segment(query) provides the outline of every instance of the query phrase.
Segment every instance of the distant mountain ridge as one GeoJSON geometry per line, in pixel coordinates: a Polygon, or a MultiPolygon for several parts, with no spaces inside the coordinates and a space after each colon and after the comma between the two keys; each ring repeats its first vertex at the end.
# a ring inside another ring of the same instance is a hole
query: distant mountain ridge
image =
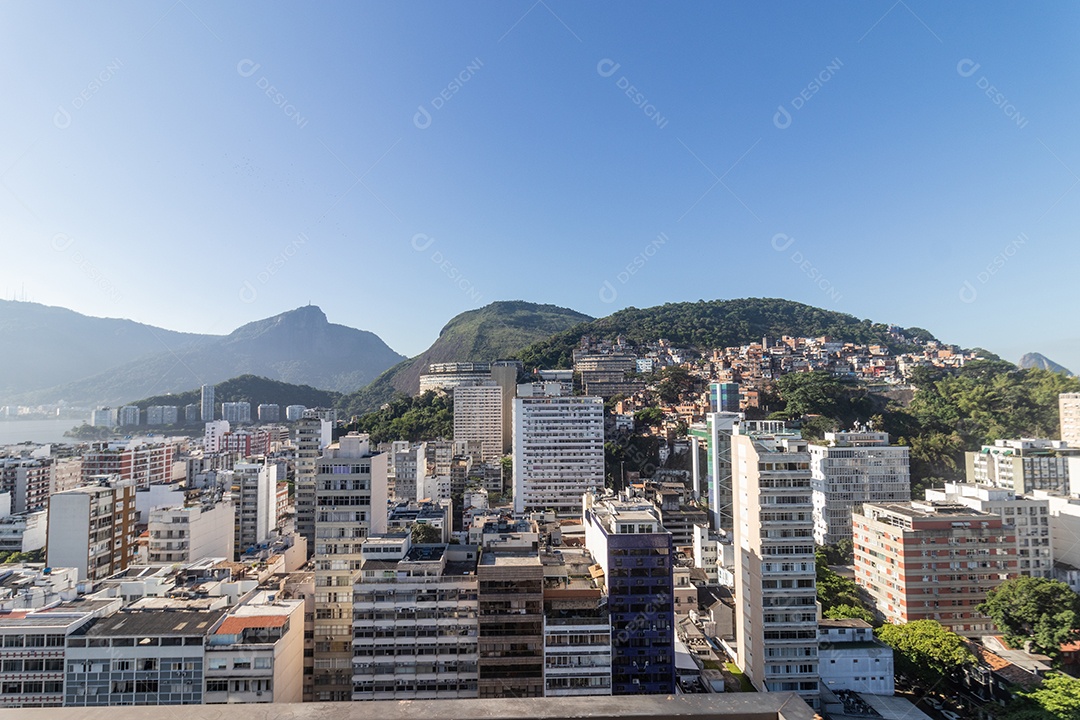
{"type": "MultiPolygon", "coordinates": [[[[306,306],[244,325],[225,336],[190,336],[123,321],[109,321],[118,324],[113,334],[81,330],[85,324],[100,327],[99,319],[71,313],[77,334],[67,343],[56,337],[48,346],[67,360],[67,366],[58,366],[51,377],[67,373],[68,379],[48,387],[21,385],[22,393],[10,396],[8,402],[31,404],[65,401],[71,404],[113,405],[141,397],[183,392],[204,384],[215,384],[242,375],[255,375],[295,385],[307,385],[323,390],[350,392],[362,387],[405,357],[390,349],[375,333],[330,323],[318,306],[306,306]],[[127,343],[131,351],[125,354],[112,347],[113,364],[102,369],[105,362],[82,363],[83,352],[92,354],[96,344],[107,347],[121,330],[129,334],[144,333],[153,343],[127,343]]],[[[8,346],[9,339],[0,326],[0,346],[8,346]]],[[[31,358],[39,355],[32,345],[27,346],[31,358]]],[[[45,338],[57,333],[46,327],[45,338]]]]}
{"type": "Polygon", "coordinates": [[[419,391],[419,378],[430,363],[455,361],[484,362],[511,357],[528,345],[594,319],[583,313],[549,304],[539,304],[522,301],[498,301],[478,309],[464,312],[454,317],[443,327],[438,338],[426,351],[389,369],[370,385],[353,394],[342,397],[338,404],[351,415],[376,409],[399,393],[414,395],[419,391]]]}
{"type": "Polygon", "coordinates": [[[1074,375],[1070,370],[1039,353],[1025,353],[1017,364],[1020,369],[1038,368],[1065,374],[1071,376],[1074,375]]]}

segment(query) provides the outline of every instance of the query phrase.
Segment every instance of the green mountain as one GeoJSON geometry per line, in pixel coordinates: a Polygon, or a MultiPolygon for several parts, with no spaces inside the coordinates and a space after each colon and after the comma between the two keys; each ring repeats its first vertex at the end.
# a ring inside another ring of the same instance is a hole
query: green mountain
{"type": "Polygon", "coordinates": [[[529,345],[573,327],[594,320],[588,316],[569,309],[520,301],[499,301],[478,309],[464,312],[450,320],[441,331],[439,337],[424,353],[395,365],[362,390],[342,397],[338,405],[349,414],[361,414],[376,409],[399,393],[414,395],[419,391],[419,377],[431,363],[457,361],[490,361],[510,357],[529,345]]]}
{"type": "Polygon", "coordinates": [[[1071,376],[1073,373],[1063,366],[1051,360],[1045,356],[1039,353],[1027,353],[1021,357],[1018,366],[1023,369],[1038,368],[1071,376]]]}
{"type": "MultiPolygon", "coordinates": [[[[285,407],[289,405],[303,405],[307,407],[332,407],[342,395],[337,392],[320,390],[307,385],[295,385],[248,374],[229,379],[215,386],[215,403],[249,401],[252,405],[253,417],[258,404],[276,404],[280,406],[283,420],[285,407]]],[[[173,405],[181,407],[190,404],[199,404],[201,397],[201,389],[195,389],[179,393],[154,396],[131,403],[143,409],[155,405],[173,405]]]]}
{"type": "MultiPolygon", "coordinates": [[[[570,328],[525,348],[519,355],[526,367],[569,368],[572,362],[572,352],[583,336],[611,340],[621,336],[634,343],[653,342],[662,337],[675,346],[702,350],[739,345],[760,340],[765,336],[776,338],[785,335],[813,337],[830,336],[838,340],[865,343],[882,343],[895,350],[905,349],[911,343],[889,332],[889,326],[788,300],[767,298],[746,298],[742,299],[671,303],[646,309],[627,308],[609,316],[570,328]]],[[[919,328],[910,328],[899,333],[908,340],[933,338],[928,332],[919,328]]]]}

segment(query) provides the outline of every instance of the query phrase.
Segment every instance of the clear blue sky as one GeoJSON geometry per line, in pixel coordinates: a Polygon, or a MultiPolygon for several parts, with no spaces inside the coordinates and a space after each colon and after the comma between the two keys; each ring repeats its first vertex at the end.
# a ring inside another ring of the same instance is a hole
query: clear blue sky
{"type": "Polygon", "coordinates": [[[468,3],[226,3],[166,0],[119,3],[4,2],[0,7],[4,110],[0,115],[0,293],[101,316],[125,317],[178,330],[215,333],[310,302],[321,306],[332,321],[374,331],[404,355],[422,351],[453,314],[503,298],[555,303],[599,317],[629,305],[750,296],[784,297],[880,321],[923,326],[949,342],[987,347],[1009,359],[1036,350],[1080,372],[1080,336],[1075,318],[1080,180],[1080,4],[937,3],[926,0],[826,3],[573,3],[562,0],[468,3]]]}

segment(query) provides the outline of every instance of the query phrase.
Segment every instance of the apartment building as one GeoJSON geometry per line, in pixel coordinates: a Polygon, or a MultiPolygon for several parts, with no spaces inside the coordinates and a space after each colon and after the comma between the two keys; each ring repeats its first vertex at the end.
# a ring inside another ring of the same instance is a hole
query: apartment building
{"type": "Polygon", "coordinates": [[[453,389],[454,408],[453,413],[454,430],[453,435],[455,441],[473,441],[479,443],[480,453],[476,460],[480,462],[497,462],[503,455],[503,389],[494,383],[486,385],[459,385],[453,389]]]}
{"type": "Polygon", "coordinates": [[[314,556],[316,595],[314,688],[316,701],[347,701],[353,696],[353,587],[363,561],[362,545],[367,536],[386,533],[387,481],[388,458],[386,454],[372,454],[368,435],[350,434],[328,447],[317,461],[314,478],[315,536],[314,556]]]}
{"type": "Polygon", "coordinates": [[[611,691],[613,695],[675,693],[675,685],[673,549],[671,534],[661,525],[651,504],[644,500],[627,498],[613,499],[584,496],[585,544],[604,574],[608,601],[612,647],[612,678],[611,691]]]}
{"type": "Polygon", "coordinates": [[[55,490],[55,480],[56,462],[52,457],[17,456],[13,457],[0,457],[0,493],[9,493],[11,498],[11,511],[17,513],[33,512],[47,508],[50,494],[55,490]]]}
{"type": "Polygon", "coordinates": [[[277,526],[277,465],[268,463],[235,463],[232,473],[232,480],[229,493],[235,509],[234,544],[235,551],[239,553],[266,541],[277,526]]]}
{"type": "MultiPolygon", "coordinates": [[[[580,499],[583,494],[601,490],[604,486],[604,427],[602,398],[586,396],[520,396],[514,400],[513,437],[514,508],[516,513],[550,509],[560,514],[575,515],[580,512],[580,499]]],[[[532,392],[530,387],[521,392],[532,392]]]]}
{"type": "Polygon", "coordinates": [[[234,424],[246,424],[252,422],[251,402],[241,401],[239,402],[225,402],[221,403],[221,415],[224,420],[234,424]]]}
{"type": "Polygon", "coordinates": [[[814,539],[820,545],[831,545],[843,540],[851,540],[851,512],[867,502],[878,503],[906,502],[910,500],[909,448],[905,446],[890,446],[888,433],[862,430],[850,432],[830,432],[825,434],[825,443],[808,445],[811,461],[814,526],[814,539]]]}
{"type": "Polygon", "coordinates": [[[133,442],[128,444],[120,443],[92,443],[90,449],[82,456],[82,482],[88,482],[92,478],[104,475],[118,475],[121,479],[130,481],[138,488],[145,488],[151,485],[171,482],[175,445],[169,442],[161,443],[149,443],[133,442]]]}
{"type": "Polygon", "coordinates": [[[52,495],[48,511],[47,564],[56,567],[72,567],[78,570],[80,580],[98,581],[123,570],[134,562],[136,551],[136,525],[135,484],[131,481],[114,477],[95,478],[92,484],[52,495]]]}
{"type": "Polygon", "coordinates": [[[304,600],[282,599],[275,592],[260,591],[244,603],[232,609],[207,637],[205,648],[205,686],[204,703],[297,703],[303,701],[304,629],[304,600]]]}
{"type": "Polygon", "coordinates": [[[353,700],[476,698],[478,694],[477,548],[473,546],[436,544],[413,545],[407,533],[366,538],[362,545],[362,560],[358,581],[354,586],[353,700]]]}
{"type": "Polygon", "coordinates": [[[1080,393],[1060,393],[1059,399],[1060,440],[1070,447],[1080,448],[1080,393]]]}
{"type": "Polygon", "coordinates": [[[587,550],[582,548],[560,548],[540,553],[544,577],[543,599],[544,617],[544,696],[610,695],[612,691],[612,662],[611,629],[606,594],[602,578],[595,577],[595,560],[587,550]]]}
{"type": "Polygon", "coordinates": [[[1017,496],[1013,490],[963,483],[946,483],[942,489],[928,489],[925,494],[926,500],[933,503],[959,504],[980,512],[998,515],[1016,539],[1016,573],[1024,576],[1054,578],[1054,548],[1051,535],[1048,497],[1037,498],[1017,496]]]}
{"type": "Polygon", "coordinates": [[[1032,438],[998,440],[992,445],[985,445],[977,452],[965,453],[967,483],[986,485],[1014,490],[1019,495],[1027,495],[1039,489],[1066,495],[1070,492],[1068,467],[1069,457],[1080,457],[1080,448],[1070,447],[1062,441],[1032,438]]]}
{"type": "Polygon", "coordinates": [[[332,442],[332,423],[317,410],[306,411],[297,423],[293,442],[296,448],[295,491],[296,531],[307,540],[308,553],[313,553],[315,548],[315,478],[317,471],[317,462],[324,448],[332,442]]]}
{"type": "Polygon", "coordinates": [[[781,421],[742,422],[732,440],[732,452],[735,570],[735,593],[740,608],[736,616],[737,663],[757,689],[770,692],[785,691],[797,692],[809,705],[818,706],[818,652],[810,454],[806,443],[797,432],[787,431],[781,421]]]}
{"type": "Polygon", "coordinates": [[[484,552],[477,566],[478,636],[478,698],[542,697],[544,693],[544,652],[543,569],[536,552],[484,552]]]}
{"type": "Polygon", "coordinates": [[[839,620],[821,619],[819,623],[819,669],[822,684],[833,691],[842,690],[874,695],[893,696],[895,688],[894,654],[891,647],[875,638],[872,625],[860,619],[843,619],[839,620]]]}
{"type": "Polygon", "coordinates": [[[48,611],[14,611],[6,613],[0,623],[0,709],[43,707],[61,707],[64,703],[65,655],[66,638],[92,620],[94,616],[92,612],[70,611],[55,609],[48,611]]]}
{"type": "Polygon", "coordinates": [[[232,559],[234,555],[234,507],[232,501],[209,497],[186,506],[176,506],[150,509],[148,519],[148,562],[154,564],[189,563],[208,557],[218,557],[232,559]]]}
{"type": "Polygon", "coordinates": [[[932,618],[956,633],[977,638],[993,630],[990,620],[975,611],[975,607],[984,600],[987,592],[1017,572],[1015,529],[1005,525],[1000,516],[976,511],[964,505],[926,502],[912,502],[900,504],[865,504],[862,512],[853,516],[855,580],[866,592],[878,612],[887,622],[900,623],[932,618]]]}

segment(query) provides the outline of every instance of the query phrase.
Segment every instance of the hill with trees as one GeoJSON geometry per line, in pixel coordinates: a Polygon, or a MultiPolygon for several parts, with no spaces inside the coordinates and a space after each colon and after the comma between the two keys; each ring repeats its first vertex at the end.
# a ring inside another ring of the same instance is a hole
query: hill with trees
{"type": "Polygon", "coordinates": [[[901,333],[907,341],[889,333],[889,326],[796,302],[771,298],[745,298],[741,299],[672,303],[646,309],[626,308],[606,317],[576,325],[530,346],[518,353],[526,367],[567,368],[571,366],[573,350],[584,336],[612,340],[619,336],[638,344],[666,339],[676,346],[702,350],[740,345],[761,340],[763,336],[775,338],[785,335],[810,337],[829,336],[841,341],[884,344],[897,351],[908,349],[912,341],[935,339],[929,332],[920,328],[909,328],[901,333]]]}
{"type": "MultiPolygon", "coordinates": [[[[253,416],[257,404],[278,404],[284,417],[284,408],[288,405],[303,405],[307,407],[333,407],[342,394],[336,392],[323,390],[306,385],[296,385],[253,375],[241,375],[215,385],[215,403],[248,401],[252,404],[253,416]]],[[[144,410],[149,406],[160,405],[172,405],[182,407],[189,404],[200,404],[201,389],[195,389],[179,393],[153,396],[130,403],[144,410]]]]}
{"type": "Polygon", "coordinates": [[[373,411],[400,394],[411,396],[419,392],[419,377],[432,362],[487,362],[511,357],[529,345],[593,319],[589,316],[569,309],[520,301],[501,301],[454,316],[443,328],[437,340],[422,354],[399,363],[382,374],[369,385],[341,399],[339,406],[350,416],[373,411]]]}

